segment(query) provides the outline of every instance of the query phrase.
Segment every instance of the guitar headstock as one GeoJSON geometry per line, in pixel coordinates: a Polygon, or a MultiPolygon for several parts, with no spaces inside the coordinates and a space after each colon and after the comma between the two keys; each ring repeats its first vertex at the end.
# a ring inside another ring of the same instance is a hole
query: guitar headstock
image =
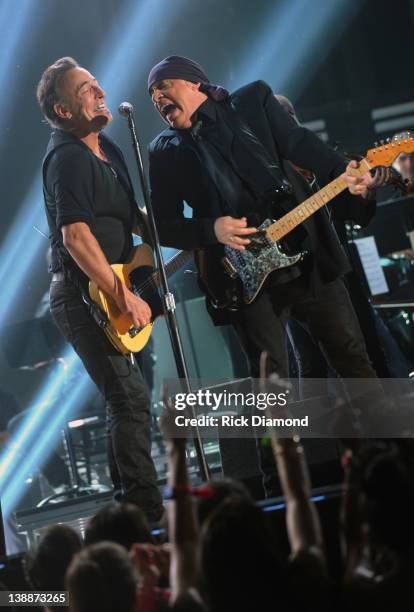
{"type": "Polygon", "coordinates": [[[379,146],[368,150],[365,159],[370,167],[382,166],[389,167],[401,153],[410,153],[414,151],[414,135],[409,132],[405,132],[384,143],[379,146]]]}

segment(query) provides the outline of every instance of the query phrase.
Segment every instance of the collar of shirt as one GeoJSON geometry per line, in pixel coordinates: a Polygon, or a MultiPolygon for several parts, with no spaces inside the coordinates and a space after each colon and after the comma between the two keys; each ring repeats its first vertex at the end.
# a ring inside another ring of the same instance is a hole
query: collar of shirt
{"type": "Polygon", "coordinates": [[[203,125],[207,125],[208,123],[217,121],[217,110],[215,102],[208,97],[198,108],[192,116],[191,119],[193,127],[199,122],[201,121],[203,125]]]}

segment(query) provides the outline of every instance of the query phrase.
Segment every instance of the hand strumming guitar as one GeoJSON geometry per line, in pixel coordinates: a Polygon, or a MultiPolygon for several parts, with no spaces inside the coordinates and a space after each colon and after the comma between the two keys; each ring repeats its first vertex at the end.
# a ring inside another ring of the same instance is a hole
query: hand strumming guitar
{"type": "Polygon", "coordinates": [[[137,296],[128,289],[114,273],[115,290],[112,296],[120,312],[129,316],[134,326],[140,329],[151,322],[151,310],[148,304],[144,300],[137,296]]]}
{"type": "Polygon", "coordinates": [[[230,216],[223,216],[225,217],[220,217],[215,221],[214,230],[218,241],[223,244],[238,250],[244,250],[245,248],[251,241],[247,238],[241,236],[247,236],[257,232],[256,228],[247,226],[247,221],[246,217],[239,219],[234,218],[230,216]]]}
{"type": "Polygon", "coordinates": [[[113,271],[95,237],[86,223],[78,222],[61,227],[64,245],[72,257],[87,276],[97,284],[104,292],[112,297],[121,313],[128,315],[135,327],[140,328],[151,322],[151,310],[147,303],[132,293],[120,280],[113,271]]]}

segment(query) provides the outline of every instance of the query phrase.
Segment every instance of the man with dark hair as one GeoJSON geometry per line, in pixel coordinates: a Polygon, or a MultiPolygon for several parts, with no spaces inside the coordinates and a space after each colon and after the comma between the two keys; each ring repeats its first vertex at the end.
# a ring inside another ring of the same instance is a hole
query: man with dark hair
{"type": "MultiPolygon", "coordinates": [[[[315,172],[323,185],[345,172],[346,165],[343,158],[319,140],[317,136],[297,123],[276,100],[270,87],[263,80],[248,84],[231,95],[221,87],[211,84],[202,67],[191,59],[171,55],[153,67],[148,77],[148,89],[155,107],[168,126],[149,146],[152,199],[162,243],[166,246],[188,249],[204,249],[204,271],[219,270],[224,245],[242,251],[248,246],[257,226],[265,219],[279,216],[292,208],[277,199],[275,188],[291,188],[297,203],[313,194],[308,183],[289,162],[315,172]],[[193,209],[193,218],[185,218],[183,213],[184,201],[193,209]],[[210,264],[215,253],[218,265],[210,264]]],[[[288,375],[284,324],[288,316],[296,317],[320,344],[330,364],[344,378],[375,378],[375,373],[369,361],[361,331],[341,277],[350,266],[325,209],[321,208],[300,225],[296,238],[300,251],[306,250],[311,254],[304,262],[272,273],[259,295],[253,302],[223,316],[210,306],[215,322],[232,322],[248,357],[252,375],[258,377],[260,355],[264,349],[269,354],[271,368],[283,377],[288,375]]],[[[344,177],[353,195],[367,197],[371,177],[351,175],[357,163],[351,162],[344,177]]],[[[343,201],[352,196],[347,192],[338,197],[343,201]]]]}
{"type": "Polygon", "coordinates": [[[37,97],[45,118],[54,127],[43,164],[43,181],[46,213],[49,225],[52,250],[50,302],[51,311],[60,329],[81,358],[89,374],[105,398],[108,409],[108,424],[110,436],[108,442],[109,464],[117,498],[139,505],[151,521],[157,521],[162,513],[162,500],[156,484],[156,473],[151,457],[149,397],[138,366],[116,351],[92,317],[82,296],[87,296],[89,279],[94,281],[112,300],[121,313],[128,315],[135,327],[142,327],[149,323],[151,315],[149,306],[126,287],[115,274],[110,264],[126,262],[130,257],[133,244],[131,233],[137,229],[146,237],[145,223],[136,206],[132,185],[121,150],[101,131],[113,120],[105,101],[105,93],[94,76],[71,58],[62,58],[45,70],[38,85],[37,97]]]}

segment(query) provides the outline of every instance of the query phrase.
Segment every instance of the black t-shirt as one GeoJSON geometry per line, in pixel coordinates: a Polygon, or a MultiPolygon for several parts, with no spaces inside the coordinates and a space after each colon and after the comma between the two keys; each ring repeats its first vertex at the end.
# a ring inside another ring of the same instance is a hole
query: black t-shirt
{"type": "MultiPolygon", "coordinates": [[[[55,272],[62,269],[62,253],[64,261],[68,257],[63,246],[61,226],[82,222],[88,224],[110,264],[127,261],[132,247],[132,230],[136,223],[137,215],[131,186],[127,170],[120,153],[109,139],[100,137],[100,145],[110,162],[104,162],[91,152],[89,148],[80,141],[68,134],[57,133],[56,147],[46,160],[44,170],[44,192],[49,224],[51,233],[52,257],[51,271],[55,272]]],[[[68,259],[69,266],[73,267],[74,261],[68,259]]]]}

